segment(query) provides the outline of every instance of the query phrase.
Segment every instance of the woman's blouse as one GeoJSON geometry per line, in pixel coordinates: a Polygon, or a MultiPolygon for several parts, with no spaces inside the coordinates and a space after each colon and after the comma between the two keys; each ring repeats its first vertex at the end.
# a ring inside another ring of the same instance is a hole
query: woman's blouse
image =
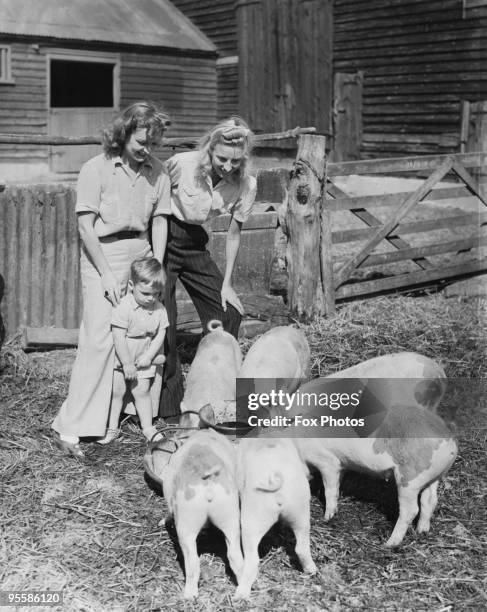
{"type": "Polygon", "coordinates": [[[176,154],[166,161],[166,166],[171,182],[171,213],[177,218],[188,223],[201,225],[211,218],[224,213],[229,213],[238,221],[245,222],[250,215],[256,197],[256,179],[252,176],[246,176],[242,178],[237,174],[232,174],[220,180],[213,188],[210,176],[202,177],[200,171],[200,151],[191,151],[176,154]]]}
{"type": "Polygon", "coordinates": [[[122,231],[129,230],[143,232],[147,230],[151,218],[160,215],[171,215],[170,184],[169,178],[162,163],[156,158],[149,156],[136,174],[129,169],[120,157],[108,158],[102,154],[91,159],[82,166],[78,179],[75,213],[92,212],[96,214],[94,228],[98,237],[104,237],[122,231]]]}

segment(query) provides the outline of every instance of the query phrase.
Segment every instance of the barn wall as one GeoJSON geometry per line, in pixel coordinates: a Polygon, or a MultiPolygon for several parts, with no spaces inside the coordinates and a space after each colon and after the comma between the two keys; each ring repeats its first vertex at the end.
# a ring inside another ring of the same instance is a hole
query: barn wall
{"type": "Polygon", "coordinates": [[[217,104],[216,91],[216,68],[214,59],[162,55],[153,53],[121,53],[121,107],[141,99],[150,99],[160,103],[171,116],[172,124],[168,135],[172,137],[189,136],[199,136],[216,121],[217,104]]]}
{"type": "MultiPolygon", "coordinates": [[[[14,41],[2,35],[0,43],[11,46],[13,84],[0,84],[0,132],[7,133],[26,133],[47,134],[47,71],[45,54],[41,48],[37,53],[30,43],[14,41]]],[[[0,164],[15,164],[19,163],[38,164],[47,164],[48,158],[48,152],[47,147],[32,145],[22,145],[0,144],[0,164]]]]}
{"type": "Polygon", "coordinates": [[[219,52],[220,56],[231,56],[237,54],[236,0],[204,0],[171,0],[173,4],[191,20],[202,32],[208,36],[217,47],[219,52]]]}
{"type": "Polygon", "coordinates": [[[239,113],[238,78],[238,63],[226,64],[217,65],[218,100],[217,109],[218,119],[223,119],[239,113]]]}
{"type": "Polygon", "coordinates": [[[382,157],[415,154],[459,151],[460,115],[460,100],[487,100],[487,5],[471,8],[459,0],[334,0],[334,71],[352,73],[361,70],[364,74],[363,105],[363,132],[362,157],[382,157]]]}
{"type": "MultiPolygon", "coordinates": [[[[139,99],[152,99],[161,103],[170,114],[173,121],[169,136],[199,136],[217,120],[217,107],[216,60],[212,58],[172,55],[151,50],[146,52],[122,52],[120,73],[121,107],[139,99]]],[[[72,50],[75,54],[78,49],[75,44],[50,44],[37,38],[26,42],[0,37],[0,44],[10,44],[12,51],[12,75],[15,80],[14,84],[0,84],[0,133],[31,134],[48,135],[48,102],[47,98],[48,76],[46,56],[52,48],[72,50]]],[[[49,171],[49,147],[40,145],[13,145],[0,143],[0,176],[8,180],[22,180],[43,175],[49,171]]],[[[118,51],[102,45],[83,45],[82,51],[118,51]]]]}
{"type": "Polygon", "coordinates": [[[332,0],[240,0],[237,6],[237,16],[239,51],[239,100],[242,114],[248,118],[253,128],[262,132],[271,132],[288,129],[298,126],[314,126],[321,132],[328,133],[330,128],[332,92],[333,87],[332,62],[333,45],[332,0]]]}
{"type": "Polygon", "coordinates": [[[172,0],[173,4],[180,10],[204,33],[210,38],[217,48],[220,58],[234,57],[233,63],[217,63],[217,88],[218,92],[217,111],[217,119],[223,119],[239,112],[238,93],[238,60],[236,56],[238,52],[236,10],[236,0],[220,0],[216,2],[212,0],[172,0]]]}

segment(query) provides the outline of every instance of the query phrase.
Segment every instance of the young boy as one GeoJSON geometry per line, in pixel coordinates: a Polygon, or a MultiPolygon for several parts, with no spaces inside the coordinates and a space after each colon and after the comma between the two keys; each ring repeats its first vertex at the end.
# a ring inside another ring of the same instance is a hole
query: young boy
{"type": "Polygon", "coordinates": [[[101,444],[107,444],[116,438],[119,433],[118,424],[122,408],[123,398],[128,384],[134,399],[135,408],[139,418],[144,436],[149,440],[163,438],[152,424],[152,405],[150,393],[151,382],[155,375],[156,365],[163,363],[165,359],[163,355],[159,354],[163,344],[166,330],[169,324],[166,310],[160,300],[160,296],[164,289],[165,275],[161,265],[156,258],[144,258],[132,262],[129,284],[129,292],[114,309],[112,314],[111,325],[116,357],[113,380],[112,403],[107,432],[104,438],[97,441],[101,444]]]}

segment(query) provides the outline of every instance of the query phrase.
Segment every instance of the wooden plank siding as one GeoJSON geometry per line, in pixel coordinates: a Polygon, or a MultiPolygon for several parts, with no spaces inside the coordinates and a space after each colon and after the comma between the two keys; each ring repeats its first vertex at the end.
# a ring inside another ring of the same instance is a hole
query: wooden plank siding
{"type": "Polygon", "coordinates": [[[238,78],[238,63],[222,65],[217,65],[217,78],[218,88],[217,113],[218,119],[223,119],[239,113],[238,78]]]}
{"type": "Polygon", "coordinates": [[[238,52],[236,13],[236,0],[220,0],[216,2],[212,0],[171,0],[173,4],[201,30],[216,45],[220,58],[231,57],[235,56],[236,62],[229,64],[217,65],[217,119],[220,120],[239,113],[238,90],[238,61],[236,57],[238,52]]]}
{"type": "MultiPolygon", "coordinates": [[[[171,116],[172,123],[169,135],[176,137],[199,136],[217,120],[217,89],[216,60],[211,57],[198,57],[151,50],[143,51],[138,48],[137,52],[121,52],[120,74],[121,108],[137,100],[150,99],[160,103],[171,116]]],[[[12,55],[12,75],[15,81],[11,84],[0,84],[0,133],[49,135],[48,86],[48,64],[47,55],[52,48],[70,50],[75,57],[77,51],[106,51],[106,45],[86,45],[80,50],[73,44],[52,43],[37,39],[26,42],[21,42],[2,36],[1,43],[11,45],[12,55]],[[37,52],[33,45],[38,45],[37,52]]],[[[49,160],[49,147],[41,144],[0,144],[0,164],[43,164],[47,167],[49,160]]]]}
{"type": "MultiPolygon", "coordinates": [[[[28,42],[19,42],[2,36],[1,43],[11,46],[12,68],[12,76],[15,81],[11,84],[0,84],[0,132],[24,134],[33,133],[47,135],[48,131],[47,102],[47,70],[45,54],[41,50],[38,54],[28,42]]],[[[48,148],[40,145],[22,145],[0,144],[0,163],[13,163],[17,162],[38,163],[48,163],[48,148]]]]}
{"type": "Polygon", "coordinates": [[[199,136],[216,121],[217,109],[216,92],[217,88],[215,60],[211,59],[179,56],[170,56],[152,52],[142,53],[121,53],[121,106],[123,107],[137,100],[150,99],[161,104],[169,114],[172,122],[168,136],[180,137],[191,136],[199,136]]]}
{"type": "Polygon", "coordinates": [[[329,133],[330,128],[332,97],[332,0],[240,0],[237,4],[237,18],[239,49],[239,91],[241,114],[245,116],[256,131],[269,132],[288,129],[297,126],[315,126],[319,132],[329,133]]]}
{"type": "Polygon", "coordinates": [[[396,155],[459,152],[461,100],[478,101],[487,99],[487,5],[462,11],[462,0],[334,0],[334,71],[350,73],[360,71],[364,72],[363,105],[363,138],[361,153],[363,158],[391,157],[396,155]]]}
{"type": "Polygon", "coordinates": [[[211,39],[216,46],[221,57],[237,55],[237,34],[235,0],[203,0],[171,0],[172,4],[178,8],[187,17],[205,34],[211,39]]]}

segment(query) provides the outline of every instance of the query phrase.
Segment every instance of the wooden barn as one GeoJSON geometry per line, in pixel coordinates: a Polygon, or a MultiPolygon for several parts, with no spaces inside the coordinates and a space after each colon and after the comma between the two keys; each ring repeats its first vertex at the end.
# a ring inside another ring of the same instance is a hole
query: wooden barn
{"type": "Polygon", "coordinates": [[[348,157],[382,157],[460,151],[462,101],[476,102],[487,99],[487,0],[314,0],[222,0],[218,3],[207,0],[173,0],[212,40],[219,50],[219,114],[224,115],[236,108],[257,131],[270,132],[295,126],[313,125],[323,132],[334,132],[339,140],[357,140],[348,157]],[[342,112],[352,115],[344,120],[342,112]],[[232,69],[224,63],[231,60],[232,69]]]}
{"type": "MultiPolygon", "coordinates": [[[[63,136],[92,135],[120,109],[138,99],[151,99],[163,105],[173,120],[170,136],[198,136],[216,120],[216,49],[214,44],[168,0],[62,0],[0,0],[0,133],[33,134],[63,136]]],[[[48,172],[64,173],[78,171],[81,163],[100,150],[98,146],[52,147],[44,145],[13,145],[0,143],[0,174],[10,180],[44,175],[48,172]]]]}
{"type": "Polygon", "coordinates": [[[460,152],[461,113],[462,101],[476,102],[487,99],[487,0],[338,0],[334,0],[334,71],[344,73],[363,72],[363,130],[361,157],[379,157],[456,152],[460,152]]]}

